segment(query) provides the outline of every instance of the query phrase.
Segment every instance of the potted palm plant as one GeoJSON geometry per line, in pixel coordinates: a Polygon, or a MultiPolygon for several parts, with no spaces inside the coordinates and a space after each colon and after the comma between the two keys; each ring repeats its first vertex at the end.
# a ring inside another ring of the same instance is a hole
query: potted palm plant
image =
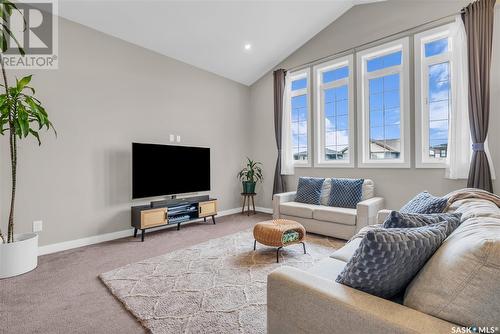
{"type": "Polygon", "coordinates": [[[11,176],[11,188],[10,209],[6,236],[0,231],[0,278],[12,277],[32,270],[37,267],[38,247],[38,235],[34,233],[14,234],[14,216],[17,178],[17,141],[31,136],[35,138],[40,146],[39,130],[44,129],[54,129],[47,113],[38,99],[34,97],[35,89],[29,86],[32,76],[28,75],[16,81],[14,85],[9,86],[4,64],[3,54],[8,50],[8,39],[12,38],[17,45],[20,54],[24,56],[24,51],[9,28],[8,21],[14,10],[18,10],[16,6],[9,1],[3,0],[0,4],[0,64],[3,83],[3,92],[0,96],[0,135],[6,135],[9,140],[11,176]]]}
{"type": "Polygon", "coordinates": [[[243,193],[248,194],[255,193],[255,188],[257,180],[258,181],[262,182],[263,178],[262,169],[262,163],[254,161],[247,157],[247,162],[245,167],[238,173],[238,177],[242,182],[243,189],[243,193]]]}

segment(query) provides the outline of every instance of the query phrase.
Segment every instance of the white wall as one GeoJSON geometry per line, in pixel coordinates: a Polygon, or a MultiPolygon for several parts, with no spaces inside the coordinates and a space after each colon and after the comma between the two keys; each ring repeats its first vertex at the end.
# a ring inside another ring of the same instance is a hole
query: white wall
{"type": "MultiPolygon", "coordinates": [[[[240,206],[240,186],[235,176],[248,152],[249,88],[245,86],[71,22],[61,18],[59,27],[60,39],[59,69],[50,71],[34,71],[33,85],[37,90],[37,95],[44,103],[59,134],[57,140],[50,132],[42,135],[43,144],[39,149],[32,139],[20,143],[19,152],[18,191],[16,210],[16,233],[31,231],[33,220],[44,220],[44,229],[40,236],[40,245],[43,245],[127,229],[130,225],[130,205],[148,203],[149,200],[131,202],[131,142],[168,143],[170,133],[181,135],[182,145],[207,146],[212,149],[212,195],[218,198],[220,211],[240,206]]],[[[10,184],[7,137],[3,137],[0,158],[1,205],[0,218],[2,230],[6,233],[10,184]]],[[[22,73],[8,71],[11,78],[22,73]]]]}
{"type": "MultiPolygon", "coordinates": [[[[413,27],[458,12],[468,1],[391,1],[355,6],[336,21],[319,33],[275,68],[289,68],[394,34],[413,27]]],[[[420,191],[427,190],[438,195],[466,186],[465,180],[456,181],[444,179],[444,169],[414,169],[415,153],[412,147],[412,168],[408,169],[309,168],[296,168],[296,175],[286,178],[288,190],[294,190],[299,176],[372,178],[375,182],[377,195],[385,197],[387,208],[399,208],[410,198],[420,191]]],[[[273,178],[277,152],[274,138],[273,113],[273,84],[272,73],[268,73],[251,86],[251,109],[253,124],[253,158],[263,162],[267,179],[259,191],[258,206],[271,207],[273,178]]],[[[497,61],[492,70],[493,87],[492,85],[492,115],[490,123],[492,128],[490,140],[496,165],[500,173],[499,123],[499,106],[500,66],[497,61]]],[[[499,34],[500,20],[497,7],[494,61],[500,57],[499,42],[499,34]]],[[[414,113],[412,100],[411,116],[412,124],[412,146],[414,142],[414,113]]],[[[495,188],[498,193],[500,186],[499,181],[495,180],[495,188]]]]}

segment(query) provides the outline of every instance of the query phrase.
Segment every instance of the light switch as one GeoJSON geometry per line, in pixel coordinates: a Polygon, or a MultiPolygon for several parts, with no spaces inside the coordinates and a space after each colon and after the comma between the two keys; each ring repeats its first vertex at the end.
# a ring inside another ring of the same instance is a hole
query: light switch
{"type": "Polygon", "coordinates": [[[174,134],[170,134],[169,138],[170,136],[170,142],[174,142],[175,138],[174,140],[175,137],[174,134]]]}
{"type": "Polygon", "coordinates": [[[176,138],[177,143],[180,143],[181,141],[181,136],[179,135],[177,135],[176,138]]]}

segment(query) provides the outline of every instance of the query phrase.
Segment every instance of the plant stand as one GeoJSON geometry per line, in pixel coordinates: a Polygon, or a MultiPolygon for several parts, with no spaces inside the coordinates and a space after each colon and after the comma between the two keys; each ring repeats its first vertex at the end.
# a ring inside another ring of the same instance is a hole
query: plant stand
{"type": "Polygon", "coordinates": [[[250,207],[250,200],[252,203],[253,213],[251,214],[256,214],[254,196],[257,194],[255,193],[241,193],[242,197],[243,195],[243,199],[242,214],[246,213],[245,212],[245,203],[247,203],[247,214],[249,217],[251,212],[250,207]]]}

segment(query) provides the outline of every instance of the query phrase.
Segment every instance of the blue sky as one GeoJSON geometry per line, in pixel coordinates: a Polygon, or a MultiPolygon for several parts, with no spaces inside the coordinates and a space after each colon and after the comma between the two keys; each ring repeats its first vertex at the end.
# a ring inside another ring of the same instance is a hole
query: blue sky
{"type": "MultiPolygon", "coordinates": [[[[400,138],[400,74],[394,74],[369,80],[370,140],[388,140],[400,138]]],[[[449,63],[446,62],[429,66],[429,114],[430,127],[429,134],[430,146],[445,144],[448,140],[448,121],[450,94],[449,71],[449,63]]],[[[326,145],[334,149],[341,149],[348,144],[348,87],[346,85],[325,90],[325,139],[326,145]]],[[[299,147],[304,151],[307,146],[307,96],[303,95],[292,98],[292,124],[293,146],[299,147]]],[[[367,62],[367,71],[371,72],[395,65],[401,64],[403,54],[399,51],[390,54],[372,59],[367,62]]],[[[448,50],[448,39],[442,39],[426,43],[424,53],[426,57],[437,55],[448,50]]],[[[347,77],[349,73],[348,66],[322,73],[322,83],[327,83],[347,77]]],[[[307,88],[307,78],[292,81],[292,90],[307,88]]]]}

